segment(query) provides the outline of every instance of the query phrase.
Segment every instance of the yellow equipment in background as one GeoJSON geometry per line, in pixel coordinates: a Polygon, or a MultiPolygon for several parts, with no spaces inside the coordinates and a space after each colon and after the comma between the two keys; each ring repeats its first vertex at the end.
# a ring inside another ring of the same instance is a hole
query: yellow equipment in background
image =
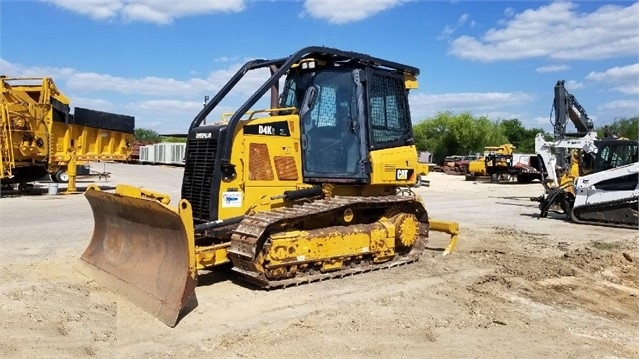
{"type": "Polygon", "coordinates": [[[1,85],[0,92],[0,181],[3,185],[18,183],[22,185],[40,179],[48,173],[57,181],[64,181],[68,175],[69,184],[66,191],[72,192],[76,190],[75,185],[76,163],[101,160],[126,161],[132,153],[134,122],[133,117],[102,112],[81,108],[75,108],[75,114],[70,113],[70,100],[58,90],[51,78],[11,78],[0,76],[1,85]]]}
{"type": "Polygon", "coordinates": [[[420,187],[424,184],[428,186],[429,182],[428,181],[423,179],[422,177],[428,175],[430,171],[429,165],[425,163],[419,162],[418,161],[416,168],[416,182],[414,186],[415,187],[420,187]]]}
{"type": "Polygon", "coordinates": [[[176,208],[168,206],[168,195],[120,184],[113,194],[91,187],[85,193],[93,211],[95,226],[91,242],[81,258],[83,271],[129,299],[168,325],[174,326],[187,302],[194,299],[198,270],[209,269],[229,263],[242,278],[263,288],[278,288],[402,265],[418,260],[424,249],[431,229],[452,235],[444,255],[454,250],[459,230],[457,223],[431,220],[418,194],[412,192],[419,170],[410,117],[408,91],[417,87],[417,68],[357,53],[322,47],[308,47],[282,59],[248,61],[194,118],[188,133],[181,197],[176,208]],[[205,125],[204,119],[248,72],[271,73],[252,96],[223,123],[205,125]],[[248,111],[267,94],[270,89],[270,109],[248,111]]]}
{"type": "Polygon", "coordinates": [[[500,146],[489,146],[485,147],[485,152],[483,156],[478,159],[469,162],[463,170],[467,180],[473,180],[480,176],[489,176],[493,182],[498,182],[503,179],[506,178],[513,173],[512,163],[513,155],[513,151],[516,147],[511,144],[504,144],[500,146]]]}

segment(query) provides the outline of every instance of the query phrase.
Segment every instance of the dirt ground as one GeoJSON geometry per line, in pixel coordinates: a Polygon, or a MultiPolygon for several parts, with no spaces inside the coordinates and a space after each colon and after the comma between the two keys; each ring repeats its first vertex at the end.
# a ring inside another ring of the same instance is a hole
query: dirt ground
{"type": "MultiPolygon", "coordinates": [[[[0,357],[7,358],[196,358],[213,357],[236,358],[329,358],[404,358],[639,358],[639,231],[572,224],[559,217],[538,219],[536,204],[528,199],[542,193],[541,184],[496,184],[464,181],[462,177],[431,173],[429,186],[415,190],[422,196],[432,218],[458,221],[462,230],[457,250],[450,256],[441,256],[448,239],[443,233],[432,233],[427,250],[417,263],[386,270],[280,290],[264,291],[242,283],[227,271],[203,274],[196,292],[200,304],[171,329],[76,271],[77,261],[92,235],[93,222],[89,204],[82,195],[22,195],[5,191],[0,199],[0,357]]],[[[111,173],[110,179],[81,179],[80,188],[95,180],[106,190],[118,183],[126,183],[166,192],[177,200],[182,173],[182,168],[108,164],[97,164],[111,173]]],[[[48,183],[42,181],[33,192],[46,192],[48,183]]]]}

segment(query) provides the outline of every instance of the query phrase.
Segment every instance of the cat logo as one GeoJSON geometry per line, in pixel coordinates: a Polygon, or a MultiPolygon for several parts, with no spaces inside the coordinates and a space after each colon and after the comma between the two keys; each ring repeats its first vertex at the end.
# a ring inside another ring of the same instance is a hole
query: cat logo
{"type": "Polygon", "coordinates": [[[396,179],[399,180],[408,180],[409,176],[409,170],[407,169],[397,169],[396,172],[396,179]]]}
{"type": "Polygon", "coordinates": [[[267,126],[259,125],[258,128],[258,132],[259,134],[270,135],[275,135],[275,128],[272,126],[267,126]]]}

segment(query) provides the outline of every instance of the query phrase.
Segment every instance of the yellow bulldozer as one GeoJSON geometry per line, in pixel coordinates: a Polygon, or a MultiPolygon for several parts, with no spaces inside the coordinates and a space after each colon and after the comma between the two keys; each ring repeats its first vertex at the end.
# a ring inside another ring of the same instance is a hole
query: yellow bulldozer
{"type": "Polygon", "coordinates": [[[430,230],[448,233],[451,239],[443,254],[451,253],[457,243],[458,223],[430,220],[421,198],[410,189],[416,182],[418,160],[409,112],[408,91],[417,87],[417,68],[358,53],[323,47],[306,47],[287,57],[271,60],[251,60],[239,69],[194,119],[189,128],[181,195],[176,207],[170,207],[168,195],[126,185],[118,185],[114,194],[91,187],[85,193],[93,211],[95,225],[92,240],[81,258],[81,270],[127,298],[169,326],[176,326],[184,307],[194,298],[199,270],[210,269],[227,264],[244,279],[262,288],[280,288],[402,265],[416,261],[425,249],[430,230]],[[223,115],[220,123],[204,124],[204,119],[246,74],[257,70],[269,75],[259,88],[232,114],[223,115]],[[263,98],[271,101],[268,110],[249,110],[263,98]]]}

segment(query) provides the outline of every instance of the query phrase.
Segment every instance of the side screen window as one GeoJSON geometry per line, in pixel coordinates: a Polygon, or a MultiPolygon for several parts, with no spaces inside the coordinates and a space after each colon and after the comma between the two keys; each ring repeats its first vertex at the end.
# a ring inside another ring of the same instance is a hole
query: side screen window
{"type": "Polygon", "coordinates": [[[335,87],[323,86],[325,87],[320,87],[318,99],[310,115],[313,122],[312,127],[325,127],[329,126],[333,127],[337,126],[336,110],[337,106],[336,99],[336,91],[335,87]]]}
{"type": "Polygon", "coordinates": [[[372,129],[371,140],[373,147],[378,148],[388,147],[404,143],[407,139],[412,138],[412,128],[406,98],[406,92],[403,79],[398,76],[391,76],[384,74],[372,73],[370,77],[372,81],[369,87],[368,99],[369,105],[370,124],[372,129]]]}

